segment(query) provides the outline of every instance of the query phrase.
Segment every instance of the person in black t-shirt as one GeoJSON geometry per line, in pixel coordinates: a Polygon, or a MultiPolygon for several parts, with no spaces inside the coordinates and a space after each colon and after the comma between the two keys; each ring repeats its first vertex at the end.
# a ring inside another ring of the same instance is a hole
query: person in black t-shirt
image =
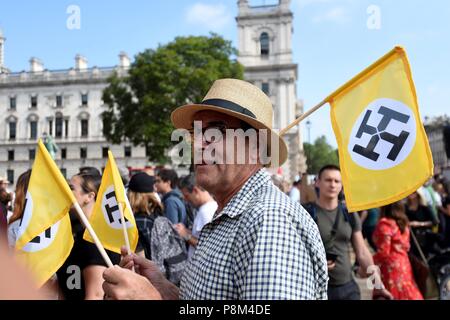
{"type": "MultiPolygon", "coordinates": [[[[104,295],[102,286],[103,282],[102,274],[107,266],[97,248],[94,244],[83,239],[84,228],[77,219],[71,219],[74,236],[74,245],[69,256],[63,265],[57,272],[58,282],[65,299],[70,300],[80,300],[84,299],[88,300],[103,299],[104,295]]],[[[101,176],[83,173],[79,173],[71,178],[70,182],[70,186],[84,214],[89,218],[95,203],[97,194],[101,181],[101,176]]],[[[107,250],[106,251],[113,264],[118,264],[120,261],[120,255],[111,251],[107,250]]]]}

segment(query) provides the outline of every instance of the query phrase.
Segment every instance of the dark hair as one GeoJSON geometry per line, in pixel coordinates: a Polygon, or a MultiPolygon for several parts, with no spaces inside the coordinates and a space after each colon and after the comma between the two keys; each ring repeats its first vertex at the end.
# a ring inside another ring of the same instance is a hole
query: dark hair
{"type": "Polygon", "coordinates": [[[409,221],[405,213],[405,208],[402,202],[398,201],[391,204],[384,206],[380,208],[380,217],[384,217],[389,218],[395,220],[395,221],[402,233],[404,232],[409,222],[409,221]]]}
{"type": "Polygon", "coordinates": [[[25,205],[25,201],[29,182],[31,175],[31,170],[27,170],[27,171],[21,174],[18,179],[16,185],[16,190],[14,204],[13,214],[10,218],[9,223],[10,224],[15,221],[21,219],[23,215],[25,205]]]}
{"type": "Polygon", "coordinates": [[[162,169],[162,170],[158,172],[157,176],[159,176],[162,181],[166,182],[170,182],[171,187],[172,189],[176,188],[178,179],[178,176],[175,170],[169,169],[162,169]]]}
{"type": "Polygon", "coordinates": [[[101,175],[100,171],[96,168],[94,167],[87,166],[83,167],[80,167],[79,170],[79,174],[76,175],[83,174],[96,175],[101,176],[101,175]]]}
{"type": "Polygon", "coordinates": [[[320,179],[323,172],[327,170],[331,170],[340,171],[340,168],[338,166],[331,164],[329,164],[324,166],[319,170],[318,177],[320,179]]]}
{"type": "Polygon", "coordinates": [[[75,175],[81,179],[81,189],[82,189],[84,193],[88,193],[93,192],[95,193],[95,199],[96,199],[101,182],[101,176],[96,174],[81,173],[81,172],[75,175]]]}
{"type": "Polygon", "coordinates": [[[179,184],[179,188],[182,189],[184,188],[188,190],[190,194],[191,192],[192,194],[195,184],[196,186],[195,178],[193,174],[191,174],[180,178],[179,184]]]}
{"type": "Polygon", "coordinates": [[[10,193],[4,188],[0,188],[0,202],[4,204],[5,205],[7,205],[12,199],[11,193],[10,193]]]}

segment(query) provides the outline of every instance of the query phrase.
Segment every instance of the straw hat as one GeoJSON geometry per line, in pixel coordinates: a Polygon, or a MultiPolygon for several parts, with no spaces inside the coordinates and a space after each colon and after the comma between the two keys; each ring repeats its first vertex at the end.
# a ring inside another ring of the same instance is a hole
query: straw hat
{"type": "MultiPolygon", "coordinates": [[[[278,134],[274,132],[272,123],[273,117],[273,108],[270,99],[257,87],[245,81],[234,79],[221,79],[215,81],[201,103],[197,104],[190,104],[179,107],[172,112],[171,117],[172,123],[177,128],[192,129],[194,116],[199,111],[209,110],[218,112],[235,117],[247,123],[255,129],[267,129],[272,136],[272,141],[277,141],[278,148],[272,151],[278,152],[278,161],[272,161],[269,166],[275,167],[280,166],[287,160],[287,147],[285,142],[278,134]]],[[[272,154],[272,159],[276,159],[276,155],[272,154]]],[[[269,143],[268,150],[270,150],[270,140],[268,136],[269,143]]]]}

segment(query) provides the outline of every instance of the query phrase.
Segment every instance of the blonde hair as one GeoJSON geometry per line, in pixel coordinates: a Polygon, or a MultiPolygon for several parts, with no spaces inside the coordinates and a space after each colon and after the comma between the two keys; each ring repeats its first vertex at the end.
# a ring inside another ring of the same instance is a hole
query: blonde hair
{"type": "Polygon", "coordinates": [[[145,193],[140,193],[128,190],[128,197],[133,213],[144,213],[148,215],[155,214],[161,214],[163,210],[163,206],[158,200],[153,192],[145,193]]]}

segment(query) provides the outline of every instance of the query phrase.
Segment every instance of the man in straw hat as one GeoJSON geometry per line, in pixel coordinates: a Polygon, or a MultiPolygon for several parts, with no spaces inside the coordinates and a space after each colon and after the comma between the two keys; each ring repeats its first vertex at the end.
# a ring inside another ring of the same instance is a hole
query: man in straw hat
{"type": "Polygon", "coordinates": [[[122,268],[116,266],[104,272],[104,289],[108,298],[119,299],[326,299],[328,274],[325,253],[318,229],[310,215],[297,203],[292,201],[274,185],[264,167],[278,167],[287,159],[287,148],[284,141],[272,129],[273,108],[269,98],[258,88],[244,81],[232,79],[222,79],[214,82],[203,101],[198,104],[190,104],[175,109],[171,118],[175,128],[194,130],[194,163],[196,180],[199,185],[213,195],[218,204],[218,208],[211,222],[205,225],[200,234],[198,246],[184,273],[179,289],[168,282],[151,261],[132,255],[125,256],[121,263],[122,268]],[[243,132],[249,139],[240,144],[237,143],[243,132]],[[260,151],[270,149],[268,158],[260,151]],[[129,270],[133,265],[138,274],[129,270]]]}

